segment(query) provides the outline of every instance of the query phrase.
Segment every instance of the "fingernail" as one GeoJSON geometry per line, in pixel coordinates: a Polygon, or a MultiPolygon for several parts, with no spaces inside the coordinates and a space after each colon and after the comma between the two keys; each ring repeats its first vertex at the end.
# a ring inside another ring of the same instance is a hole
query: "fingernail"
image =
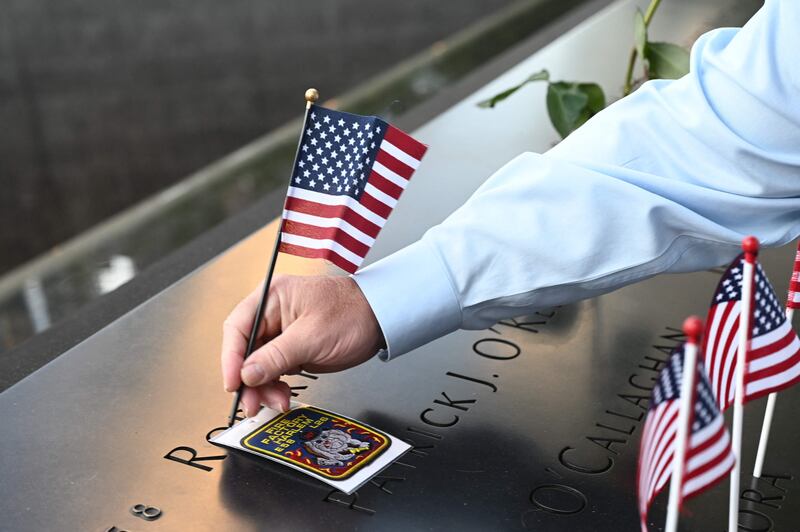
{"type": "Polygon", "coordinates": [[[280,409],[281,413],[285,413],[289,411],[289,410],[288,406],[284,406],[281,402],[280,407],[280,409]]]}
{"type": "Polygon", "coordinates": [[[244,383],[249,386],[255,386],[261,384],[264,379],[264,371],[259,365],[255,364],[251,364],[243,367],[241,373],[241,377],[244,383]]]}

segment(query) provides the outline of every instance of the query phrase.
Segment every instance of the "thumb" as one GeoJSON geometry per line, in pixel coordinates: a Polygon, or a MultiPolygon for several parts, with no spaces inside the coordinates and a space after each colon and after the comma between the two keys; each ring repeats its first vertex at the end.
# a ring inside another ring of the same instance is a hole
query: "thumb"
{"type": "Polygon", "coordinates": [[[301,319],[294,322],[278,336],[257,350],[244,362],[241,372],[241,378],[245,385],[253,387],[279,379],[283,375],[311,360],[310,340],[313,336],[301,319]]]}

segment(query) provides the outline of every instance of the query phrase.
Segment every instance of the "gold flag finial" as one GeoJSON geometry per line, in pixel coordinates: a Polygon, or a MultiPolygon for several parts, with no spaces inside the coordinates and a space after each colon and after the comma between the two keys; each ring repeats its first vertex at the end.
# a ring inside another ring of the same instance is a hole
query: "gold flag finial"
{"type": "Polygon", "coordinates": [[[307,103],[307,108],[308,108],[319,99],[319,93],[317,89],[313,88],[308,88],[305,93],[305,99],[307,103]]]}

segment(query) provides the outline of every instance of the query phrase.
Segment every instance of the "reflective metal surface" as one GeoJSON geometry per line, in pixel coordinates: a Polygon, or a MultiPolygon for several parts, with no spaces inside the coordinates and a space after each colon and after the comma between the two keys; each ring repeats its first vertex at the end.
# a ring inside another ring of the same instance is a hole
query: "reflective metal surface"
{"type": "MultiPolygon", "coordinates": [[[[224,425],[230,396],[222,391],[218,359],[222,320],[237,301],[261,279],[275,228],[273,223],[190,276],[151,299],[0,395],[0,530],[346,530],[636,530],[635,467],[644,409],[655,372],[680,337],[676,332],[686,314],[704,313],[719,274],[709,272],[658,277],[594,300],[501,323],[487,331],[454,333],[386,365],[376,360],[340,374],[294,376],[289,379],[299,399],[366,422],[409,441],[416,448],[352,496],[345,496],[286,468],[222,450],[206,442],[207,436],[224,425]],[[130,511],[138,505],[160,509],[158,518],[149,522],[130,511]]],[[[569,43],[583,46],[629,20],[630,4],[624,3],[605,12],[417,132],[433,149],[377,243],[372,259],[404,245],[460,203],[491,171],[522,149],[553,140],[520,125],[540,111],[541,99],[532,99],[488,113],[474,109],[475,102],[524,74],[546,65],[552,69],[570,57],[569,43]]],[[[764,402],[759,401],[745,408],[743,498],[740,517],[745,530],[796,530],[800,521],[800,461],[793,412],[800,407],[800,390],[780,394],[765,471],[769,476],[757,483],[750,478],[764,402]]],[[[724,530],[728,496],[724,484],[688,503],[681,521],[682,530],[724,530]]],[[[787,248],[763,254],[765,268],[779,292],[786,288],[794,250],[787,248]]],[[[720,8],[697,2],[686,10],[691,16],[661,20],[689,36],[698,19],[720,8]]],[[[278,271],[309,275],[323,268],[318,262],[282,256],[278,271]]],[[[665,501],[662,496],[651,513],[654,531],[662,528],[665,501]]],[[[622,41],[598,46],[597,54],[619,52],[622,41]]]]}
{"type": "MultiPolygon", "coordinates": [[[[204,441],[209,431],[223,426],[230,396],[221,390],[217,358],[220,323],[227,311],[261,273],[261,259],[272,234],[266,229],[199,273],[157,297],[0,396],[2,476],[0,499],[4,530],[104,530],[112,526],[133,530],[384,529],[453,529],[636,530],[634,481],[643,402],[658,364],[677,340],[674,329],[688,313],[703,311],[718,277],[712,273],[660,277],[588,302],[500,324],[491,331],[456,333],[388,364],[375,361],[341,374],[290,378],[300,399],[352,416],[407,440],[417,447],[351,498],[331,491],[326,486],[280,466],[226,453],[204,441]],[[164,514],[147,524],[128,511],[136,504],[158,507],[164,514]],[[178,460],[196,457],[193,466],[164,458],[169,453],[178,460]]],[[[798,435],[793,413],[800,405],[797,389],[781,394],[765,472],[780,477],[777,488],[762,480],[751,489],[749,483],[763,402],[746,408],[745,453],[744,497],[769,503],[742,502],[743,523],[774,523],[774,530],[793,530],[800,517],[793,499],[800,498],[798,435]]],[[[723,529],[727,492],[721,486],[687,505],[686,530],[723,529]]],[[[764,264],[780,291],[790,271],[791,249],[769,254],[764,264]]],[[[300,260],[281,262],[281,270],[310,272],[300,260]]],[[[663,498],[652,513],[655,524],[663,522],[663,498]]]]}

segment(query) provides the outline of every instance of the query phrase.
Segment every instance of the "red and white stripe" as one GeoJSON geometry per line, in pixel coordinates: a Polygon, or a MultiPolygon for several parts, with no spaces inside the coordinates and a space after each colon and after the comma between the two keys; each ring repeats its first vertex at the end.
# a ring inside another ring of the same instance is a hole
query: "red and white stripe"
{"type": "Polygon", "coordinates": [[[637,478],[639,509],[642,531],[647,532],[646,517],[649,508],[653,500],[663,489],[670,477],[675,446],[679,408],[679,400],[664,401],[649,412],[644,427],[640,448],[637,478]]]}
{"type": "Polygon", "coordinates": [[[784,389],[797,383],[800,379],[800,340],[794,331],[790,320],[785,320],[781,326],[767,334],[756,336],[751,340],[747,358],[747,370],[745,374],[745,401],[750,401],[766,394],[784,389]]]}
{"type": "MultiPolygon", "coordinates": [[[[753,474],[754,478],[760,478],[762,474],[773,416],[778,392],[771,392],[768,397],[767,404],[765,410],[753,474]]],[[[800,307],[800,240],[795,257],[786,304],[786,311],[787,323],[791,328],[794,310],[800,307]]],[[[791,375],[791,369],[784,378],[788,377],[786,386],[793,384],[798,380],[796,376],[791,375]]],[[[772,386],[779,385],[779,378],[772,377],[772,386]]],[[[755,368],[749,368],[758,376],[758,371],[758,363],[755,368]]],[[[759,392],[754,388],[749,391],[754,395],[759,392]]]]}
{"type": "MultiPolygon", "coordinates": [[[[650,411],[644,426],[640,449],[640,459],[637,480],[641,531],[647,532],[646,516],[653,500],[664,488],[671,476],[676,442],[680,400],[670,400],[662,403],[650,411]]],[[[719,413],[710,424],[690,436],[686,456],[685,471],[683,477],[682,498],[686,499],[702,492],[711,487],[730,472],[734,465],[735,461],[731,446],[730,436],[724,425],[724,417],[719,413]]]]}
{"type": "MultiPolygon", "coordinates": [[[[766,334],[758,335],[751,339],[747,357],[744,397],[745,402],[758,398],[769,393],[781,390],[800,382],[800,341],[793,329],[790,321],[786,320],[780,327],[766,334]]],[[[735,364],[738,346],[738,331],[740,319],[740,301],[731,301],[713,306],[709,312],[707,334],[704,341],[705,363],[712,389],[723,411],[733,404],[735,391],[735,364]]]]}
{"type": "Polygon", "coordinates": [[[711,387],[718,402],[720,409],[724,411],[733,403],[735,388],[735,363],[738,346],[738,334],[740,311],[740,301],[736,300],[719,304],[712,307],[707,320],[707,330],[704,337],[702,351],[705,355],[704,361],[711,387]]]}
{"type": "Polygon", "coordinates": [[[731,446],[730,436],[724,425],[724,417],[720,414],[708,425],[697,432],[691,435],[686,458],[686,467],[682,492],[684,499],[696,495],[709,488],[726,475],[734,467],[735,459],[731,446]]]}
{"type": "Polygon", "coordinates": [[[793,271],[790,282],[787,301],[787,308],[795,309],[800,308],[800,242],[798,242],[798,249],[795,258],[793,271]]]}
{"type": "Polygon", "coordinates": [[[310,258],[325,258],[351,274],[358,269],[420,162],[427,148],[404,132],[387,124],[385,133],[359,200],[343,195],[331,195],[294,187],[289,187],[283,218],[280,251],[310,258]]]}

